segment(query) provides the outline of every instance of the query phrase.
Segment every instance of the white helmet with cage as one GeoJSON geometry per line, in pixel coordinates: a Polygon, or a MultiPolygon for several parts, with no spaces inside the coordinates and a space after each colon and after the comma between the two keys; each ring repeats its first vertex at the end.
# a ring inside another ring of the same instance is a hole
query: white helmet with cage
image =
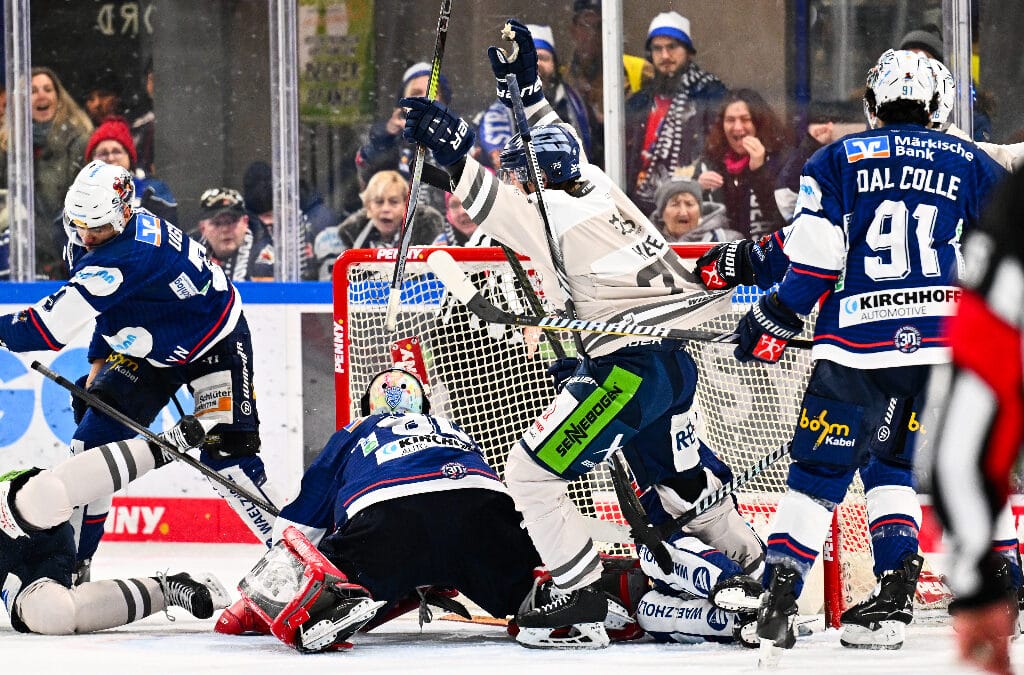
{"type": "Polygon", "coordinates": [[[937,105],[937,86],[936,73],[931,65],[928,57],[912,51],[891,49],[883,53],[876,64],[868,73],[866,85],[873,95],[873,106],[869,106],[869,119],[884,104],[900,100],[916,101],[922,104],[929,117],[935,112],[937,105]]]}
{"type": "Polygon", "coordinates": [[[93,160],[78,173],[65,198],[63,217],[64,229],[73,244],[84,245],[77,232],[77,228],[91,229],[109,225],[120,235],[132,214],[135,189],[131,174],[123,167],[93,160]]]}
{"type": "Polygon", "coordinates": [[[956,83],[951,73],[942,62],[931,58],[929,62],[935,73],[938,95],[937,107],[931,118],[930,127],[944,131],[949,128],[952,121],[950,117],[955,103],[955,95],[956,83]]]}

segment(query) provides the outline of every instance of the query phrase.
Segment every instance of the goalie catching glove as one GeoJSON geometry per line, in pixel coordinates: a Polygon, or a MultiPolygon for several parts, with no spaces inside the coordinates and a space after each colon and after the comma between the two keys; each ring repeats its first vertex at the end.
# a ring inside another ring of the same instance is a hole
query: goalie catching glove
{"type": "Polygon", "coordinates": [[[403,135],[408,141],[420,144],[431,150],[435,159],[444,166],[451,166],[463,158],[473,146],[475,135],[465,120],[453,114],[444,104],[421,97],[400,98],[399,106],[408,109],[403,135]]]}
{"type": "Polygon", "coordinates": [[[352,647],[346,640],[373,618],[384,602],[374,601],[365,587],[347,582],[347,577],[339,570],[294,526],[285,529],[284,538],[272,548],[240,582],[239,587],[246,605],[254,614],[251,630],[258,632],[261,624],[268,625],[272,634],[286,644],[305,654],[352,647]]]}
{"type": "Polygon", "coordinates": [[[779,300],[777,292],[765,296],[739,321],[736,331],[738,338],[738,344],[734,352],[736,358],[742,362],[758,360],[770,363],[778,362],[790,340],[798,335],[803,330],[803,321],[779,300]]]}
{"type": "Polygon", "coordinates": [[[530,106],[544,99],[543,85],[538,73],[537,62],[537,54],[532,35],[526,26],[514,19],[509,19],[502,33],[507,40],[510,33],[515,46],[510,57],[501,48],[493,46],[488,48],[488,54],[496,81],[496,90],[499,100],[507,107],[512,108],[513,104],[506,80],[508,74],[515,74],[524,106],[530,106]]]}

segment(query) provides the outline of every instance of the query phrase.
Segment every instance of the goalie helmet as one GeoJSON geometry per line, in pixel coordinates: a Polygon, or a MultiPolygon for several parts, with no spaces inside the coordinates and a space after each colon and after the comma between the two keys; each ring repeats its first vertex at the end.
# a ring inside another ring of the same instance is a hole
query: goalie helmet
{"type": "Polygon", "coordinates": [[[429,402],[425,395],[422,384],[414,375],[400,368],[391,368],[380,373],[373,378],[361,400],[361,414],[364,416],[382,414],[420,413],[426,415],[429,411],[429,402]]]}
{"type": "Polygon", "coordinates": [[[950,118],[955,102],[956,83],[951,73],[940,61],[931,58],[929,62],[935,73],[938,95],[938,101],[936,111],[932,114],[930,127],[944,131],[950,126],[951,122],[950,118]]]}
{"type": "Polygon", "coordinates": [[[899,100],[915,101],[921,103],[930,117],[937,108],[937,90],[936,75],[927,57],[911,51],[890,49],[883,53],[874,67],[868,73],[866,85],[874,97],[873,105],[875,111],[884,104],[899,100]]]}
{"type": "Polygon", "coordinates": [[[80,171],[66,194],[63,215],[64,229],[72,243],[84,246],[76,228],[91,229],[109,225],[120,235],[132,214],[135,191],[132,175],[122,167],[93,160],[80,171]]]}
{"type": "MultiPolygon", "coordinates": [[[[545,125],[534,128],[531,133],[533,147],[537,157],[539,168],[548,184],[556,184],[579,178],[581,174],[580,167],[580,147],[574,136],[560,125],[545,125]]],[[[500,163],[499,178],[504,179],[510,175],[523,184],[528,183],[527,154],[521,134],[516,134],[506,144],[500,155],[500,163]]]]}

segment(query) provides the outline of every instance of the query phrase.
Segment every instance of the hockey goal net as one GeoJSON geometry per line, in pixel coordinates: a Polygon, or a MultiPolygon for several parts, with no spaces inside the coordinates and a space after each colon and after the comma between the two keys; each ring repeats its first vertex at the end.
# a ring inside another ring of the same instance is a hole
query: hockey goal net
{"type": "MultiPolygon", "coordinates": [[[[554,356],[546,340],[521,328],[483,323],[452,297],[429,271],[425,261],[432,248],[412,248],[408,256],[396,331],[390,334],[385,327],[386,306],[396,249],[347,250],[334,267],[334,343],[338,426],[358,415],[359,400],[374,374],[397,363],[421,376],[430,393],[432,413],[452,418],[478,441],[491,465],[502,475],[507,451],[552,399],[554,392],[545,371],[554,356]]],[[[779,365],[742,364],[733,357],[733,345],[694,341],[686,346],[701,371],[697,395],[705,418],[703,438],[738,474],[764,456],[767,452],[789,441],[797,420],[801,398],[811,366],[810,350],[788,349],[779,365]]],[[[863,490],[858,479],[844,503],[837,509],[831,535],[820,557],[822,603],[829,625],[837,625],[841,611],[867,596],[874,584],[863,490]]],[[[487,299],[508,312],[526,313],[528,305],[500,248],[447,248],[487,299]]],[[[789,457],[782,458],[745,487],[739,495],[740,510],[763,537],[784,488],[789,457]]],[[[585,515],[617,521],[621,519],[608,471],[603,465],[570,486],[570,495],[585,515]]],[[[734,290],[730,309],[700,328],[717,333],[729,333],[762,292],[751,286],[734,290]]],[[[675,248],[685,260],[692,261],[707,249],[707,245],[683,245],[675,248]]],[[[814,598],[819,573],[815,570],[804,595],[814,598]]],[[[564,334],[561,341],[567,352],[574,353],[571,335],[564,334]]],[[[604,549],[615,554],[626,552],[622,544],[607,544],[604,549]]]]}

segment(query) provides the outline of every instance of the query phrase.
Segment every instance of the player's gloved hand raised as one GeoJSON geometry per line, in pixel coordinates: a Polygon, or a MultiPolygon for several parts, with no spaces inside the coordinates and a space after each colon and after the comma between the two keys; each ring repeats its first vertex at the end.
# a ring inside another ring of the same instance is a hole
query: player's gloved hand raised
{"type": "Polygon", "coordinates": [[[421,97],[401,98],[398,105],[408,109],[403,136],[409,141],[421,144],[432,151],[435,159],[442,165],[447,166],[454,164],[464,157],[472,147],[475,137],[474,133],[465,120],[453,114],[444,104],[421,97]]]}
{"type": "Polygon", "coordinates": [[[777,292],[763,297],[739,322],[736,330],[739,340],[734,352],[737,359],[742,362],[758,360],[774,364],[780,359],[788,342],[803,330],[803,321],[779,300],[777,292]]]}
{"type": "Polygon", "coordinates": [[[754,241],[745,239],[718,244],[696,260],[696,271],[700,276],[701,282],[710,290],[717,290],[733,288],[741,284],[750,285],[756,283],[755,271],[750,258],[752,249],[756,246],[754,241]]]}
{"type": "Polygon", "coordinates": [[[493,46],[488,48],[488,54],[496,81],[496,89],[499,100],[508,107],[513,107],[507,85],[506,77],[510,72],[516,76],[524,106],[528,106],[542,100],[544,96],[542,83],[538,75],[537,62],[537,55],[532,36],[527,27],[514,19],[509,19],[506,26],[512,33],[515,44],[514,53],[515,57],[512,61],[501,48],[493,46]]]}
{"type": "Polygon", "coordinates": [[[564,357],[555,360],[548,367],[546,372],[551,378],[556,393],[561,391],[565,381],[574,373],[581,363],[577,357],[564,357]]]}

